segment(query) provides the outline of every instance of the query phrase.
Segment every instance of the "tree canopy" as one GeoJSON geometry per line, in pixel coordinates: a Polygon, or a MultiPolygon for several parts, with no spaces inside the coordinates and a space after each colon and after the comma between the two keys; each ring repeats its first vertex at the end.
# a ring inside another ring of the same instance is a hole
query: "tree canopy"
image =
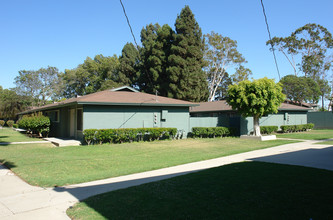
{"type": "Polygon", "coordinates": [[[81,64],[76,68],[71,70],[65,70],[63,77],[64,83],[66,87],[64,91],[64,97],[70,98],[76,95],[84,95],[92,93],[121,85],[127,84],[128,82],[127,77],[120,77],[118,73],[119,63],[119,58],[115,55],[110,57],[106,57],[102,55],[96,55],[93,60],[89,57],[81,64]]]}
{"type": "Polygon", "coordinates": [[[209,96],[208,100],[212,101],[216,98],[217,94],[216,94],[219,89],[223,86],[225,87],[227,85],[222,85],[224,80],[226,79],[227,69],[232,66],[246,62],[244,57],[237,50],[237,41],[232,40],[228,37],[224,37],[218,33],[212,32],[210,34],[206,34],[205,37],[206,41],[205,52],[205,59],[207,62],[206,72],[208,81],[209,89],[209,96]]]}
{"type": "Polygon", "coordinates": [[[204,43],[201,30],[189,6],[185,6],[177,17],[175,24],[176,32],[173,43],[170,50],[170,54],[168,60],[169,65],[167,70],[170,80],[168,95],[170,97],[196,102],[208,100],[208,87],[204,71],[202,70],[205,64],[203,59],[204,47],[204,43]]]}
{"type": "Polygon", "coordinates": [[[282,86],[282,90],[288,99],[292,101],[301,105],[302,101],[303,102],[317,103],[320,96],[320,89],[318,83],[312,79],[304,76],[298,77],[294,75],[288,75],[281,78],[280,82],[282,86]]]}
{"type": "Polygon", "coordinates": [[[248,80],[242,81],[237,84],[231,85],[228,90],[228,97],[227,101],[230,106],[235,110],[242,114],[242,116],[247,117],[252,116],[254,124],[254,136],[260,136],[259,120],[262,116],[273,113],[277,113],[281,103],[285,100],[285,96],[282,92],[282,86],[278,83],[276,84],[273,79],[269,79],[265,77],[261,79],[250,81],[248,80]]]}
{"type": "Polygon", "coordinates": [[[49,99],[53,100],[57,99],[60,95],[62,83],[61,82],[59,70],[55,67],[48,66],[47,68],[41,68],[38,70],[23,70],[19,71],[19,76],[15,77],[16,90],[19,95],[28,96],[33,97],[33,104],[38,106],[45,105],[49,99]]]}

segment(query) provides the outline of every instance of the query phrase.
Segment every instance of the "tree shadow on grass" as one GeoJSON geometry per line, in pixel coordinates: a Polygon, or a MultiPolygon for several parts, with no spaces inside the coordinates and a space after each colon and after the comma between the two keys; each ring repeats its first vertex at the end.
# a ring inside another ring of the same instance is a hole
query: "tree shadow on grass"
{"type": "Polygon", "coordinates": [[[8,161],[4,159],[0,159],[0,169],[7,169],[5,168],[11,169],[16,167],[15,163],[10,161],[8,161]],[[2,167],[3,166],[5,167],[2,167]]]}

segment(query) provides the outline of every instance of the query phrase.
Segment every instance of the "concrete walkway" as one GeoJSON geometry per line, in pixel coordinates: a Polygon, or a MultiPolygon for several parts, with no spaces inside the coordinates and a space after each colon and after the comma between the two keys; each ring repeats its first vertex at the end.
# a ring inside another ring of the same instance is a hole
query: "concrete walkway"
{"type": "Polygon", "coordinates": [[[186,164],[157,170],[90,182],[62,187],[50,188],[45,188],[30,186],[10,171],[2,166],[0,166],[0,219],[69,219],[65,210],[79,201],[94,195],[119,189],[151,182],[202,170],[205,169],[248,160],[273,162],[315,167],[324,169],[333,170],[333,153],[333,146],[313,144],[319,141],[305,141],[300,143],[288,144],[271,148],[259,150],[203,161],[186,164]]]}

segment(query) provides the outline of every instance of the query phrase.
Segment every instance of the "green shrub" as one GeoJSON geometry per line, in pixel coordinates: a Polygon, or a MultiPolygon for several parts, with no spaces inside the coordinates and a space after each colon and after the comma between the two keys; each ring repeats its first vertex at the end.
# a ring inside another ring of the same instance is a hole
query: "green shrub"
{"type": "Polygon", "coordinates": [[[113,143],[120,143],[138,141],[146,140],[151,141],[163,139],[169,139],[175,136],[177,132],[177,128],[124,128],[126,129],[120,128],[122,129],[87,129],[83,131],[84,139],[88,145],[92,144],[113,143]]]}
{"type": "Polygon", "coordinates": [[[14,121],[13,120],[9,120],[5,123],[9,126],[8,127],[12,128],[14,123],[14,121]]]}
{"type": "Polygon", "coordinates": [[[40,137],[47,137],[50,130],[50,121],[49,117],[44,116],[40,113],[36,114],[23,116],[23,118],[19,120],[18,125],[21,128],[26,129],[28,133],[32,134],[36,134],[40,137]]]}
{"type": "Polygon", "coordinates": [[[13,128],[18,128],[18,124],[13,124],[13,128]]]}
{"type": "Polygon", "coordinates": [[[209,138],[222,137],[229,136],[234,133],[232,129],[225,127],[193,127],[192,130],[192,134],[191,132],[192,137],[209,138]]]}
{"type": "Polygon", "coordinates": [[[260,130],[261,134],[270,134],[274,132],[277,132],[278,128],[278,126],[260,126],[260,130]]]}
{"type": "Polygon", "coordinates": [[[292,125],[284,125],[280,126],[281,129],[283,133],[298,132],[306,131],[312,129],[314,126],[314,124],[310,123],[308,124],[292,125]]]}
{"type": "Polygon", "coordinates": [[[97,129],[85,129],[83,132],[84,138],[86,142],[88,145],[93,144],[93,143],[95,139],[95,135],[97,131],[97,129]]]}
{"type": "Polygon", "coordinates": [[[2,128],[5,124],[5,121],[4,120],[0,120],[0,125],[2,128]]]}

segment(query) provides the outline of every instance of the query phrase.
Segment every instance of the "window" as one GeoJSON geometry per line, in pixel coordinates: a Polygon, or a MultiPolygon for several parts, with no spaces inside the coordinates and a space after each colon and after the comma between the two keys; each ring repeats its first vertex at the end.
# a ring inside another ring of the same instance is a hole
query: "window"
{"type": "Polygon", "coordinates": [[[59,122],[59,110],[55,110],[53,111],[49,111],[45,112],[45,115],[49,117],[51,122],[59,122]]]}
{"type": "Polygon", "coordinates": [[[83,127],[83,110],[81,109],[77,109],[77,130],[82,131],[83,127]]]}

